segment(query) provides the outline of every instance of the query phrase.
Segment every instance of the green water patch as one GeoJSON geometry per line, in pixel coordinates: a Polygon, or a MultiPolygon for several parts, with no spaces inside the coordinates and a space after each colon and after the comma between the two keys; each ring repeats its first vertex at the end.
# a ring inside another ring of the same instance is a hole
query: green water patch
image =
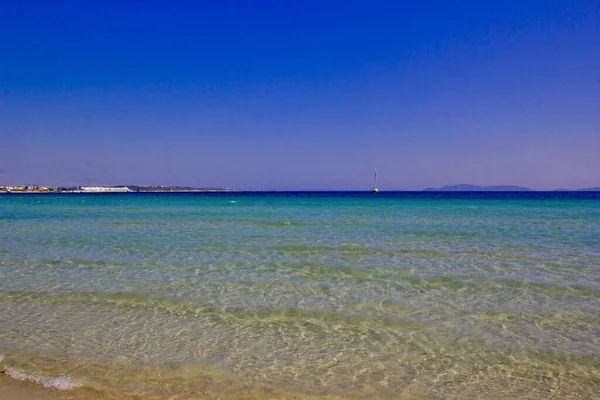
{"type": "Polygon", "coordinates": [[[600,290],[581,285],[573,285],[542,283],[531,282],[514,279],[492,278],[481,275],[450,275],[423,277],[422,276],[398,275],[396,279],[398,283],[407,283],[411,285],[429,289],[438,289],[457,292],[481,292],[492,293],[498,290],[509,290],[519,294],[528,293],[532,293],[555,297],[583,297],[600,298],[600,290]]]}
{"type": "MultiPolygon", "coordinates": [[[[363,336],[378,329],[400,329],[423,330],[423,326],[407,318],[395,317],[380,317],[348,314],[333,311],[305,309],[296,307],[286,308],[274,308],[258,310],[236,307],[224,307],[203,303],[199,300],[183,299],[177,299],[145,294],[125,292],[69,292],[65,293],[0,291],[0,300],[4,302],[9,301],[26,302],[39,305],[44,304],[85,303],[97,305],[104,304],[127,309],[140,308],[156,313],[179,317],[192,318],[199,318],[213,322],[225,322],[235,325],[239,324],[269,326],[278,325],[301,324],[306,333],[316,334],[326,334],[333,332],[338,334],[363,336]]],[[[384,304],[388,309],[392,308],[392,304],[384,304]]]]}
{"type": "MultiPolygon", "coordinates": [[[[414,274],[414,269],[407,265],[391,265],[384,267],[365,267],[352,263],[330,264],[304,261],[294,262],[276,262],[208,263],[174,263],[145,261],[140,263],[130,263],[72,258],[61,260],[39,260],[6,258],[0,260],[0,266],[37,269],[52,268],[87,268],[111,271],[122,269],[136,269],[140,268],[164,271],[171,270],[175,273],[184,272],[183,276],[175,282],[171,281],[166,286],[176,288],[176,282],[180,282],[180,287],[189,286],[188,279],[196,280],[208,275],[216,283],[221,284],[231,276],[250,279],[241,285],[265,285],[262,289],[271,291],[278,290],[274,285],[300,293],[314,291],[318,285],[312,285],[307,289],[303,283],[283,282],[282,280],[297,278],[316,283],[322,282],[349,281],[359,283],[373,281],[392,283],[429,290],[433,289],[454,292],[494,292],[500,290],[510,290],[516,294],[533,293],[556,297],[583,297],[600,296],[600,290],[584,285],[574,285],[558,283],[544,283],[521,280],[489,277],[486,273],[502,271],[499,267],[491,265],[480,265],[475,268],[481,270],[482,275],[424,275],[414,274]],[[267,279],[276,279],[272,284],[268,283],[252,282],[254,275],[259,276],[264,273],[275,274],[267,279]],[[193,276],[187,271],[193,271],[193,276]]],[[[350,254],[362,254],[362,247],[349,246],[350,254]]],[[[430,256],[431,250],[409,250],[409,254],[426,254],[430,256]]],[[[317,247],[331,249],[329,246],[301,246],[302,249],[317,247]]],[[[332,296],[331,290],[322,289],[322,295],[332,296]]],[[[556,268],[564,270],[557,263],[556,268]]],[[[592,278],[589,282],[598,282],[592,278]]],[[[221,248],[218,243],[215,248],[221,248]]]]}
{"type": "Polygon", "coordinates": [[[237,224],[250,226],[269,227],[282,227],[280,228],[312,225],[305,221],[283,220],[265,220],[257,219],[235,218],[220,218],[222,217],[207,218],[201,214],[200,215],[203,218],[199,218],[199,221],[204,222],[222,224],[230,224],[234,225],[237,224]]]}
{"type": "Polygon", "coordinates": [[[256,226],[273,227],[282,227],[280,228],[303,226],[310,225],[306,222],[295,221],[261,220],[234,220],[234,222],[241,222],[245,224],[256,226]]]}
{"type": "Polygon", "coordinates": [[[584,265],[576,265],[563,263],[544,261],[539,263],[539,265],[547,269],[550,269],[556,271],[564,271],[568,270],[573,271],[586,271],[600,269],[598,266],[584,265]]]}
{"type": "Polygon", "coordinates": [[[573,285],[529,282],[512,279],[500,279],[495,281],[500,282],[503,286],[516,289],[522,292],[531,292],[556,297],[585,297],[600,298],[600,290],[581,285],[573,285]]]}
{"type": "Polygon", "coordinates": [[[361,315],[391,315],[406,318],[419,313],[429,311],[429,309],[418,308],[406,302],[387,300],[389,299],[382,299],[378,300],[346,301],[344,303],[344,308],[351,311],[361,313],[361,315]]]}
{"type": "Polygon", "coordinates": [[[110,262],[102,260],[95,260],[72,258],[71,259],[57,260],[16,259],[4,259],[0,260],[0,265],[6,266],[42,269],[45,268],[72,267],[78,267],[99,268],[111,270],[129,267],[142,266],[146,266],[143,264],[136,264],[110,262]]]}
{"type": "Polygon", "coordinates": [[[507,243],[493,243],[493,246],[499,248],[511,249],[522,250],[530,250],[534,248],[540,248],[540,244],[536,244],[536,246],[530,245],[519,244],[507,243]]]}
{"type": "Polygon", "coordinates": [[[373,317],[359,316],[327,311],[321,311],[296,308],[287,308],[285,309],[273,309],[255,312],[241,311],[245,319],[260,324],[292,324],[302,321],[302,325],[314,334],[323,333],[334,333],[339,335],[358,336],[365,337],[370,334],[375,334],[378,329],[395,329],[424,330],[423,326],[407,318],[373,317]]]}
{"type": "MultiPolygon", "coordinates": [[[[281,284],[280,280],[288,280],[299,277],[313,282],[317,282],[334,280],[362,282],[374,279],[379,280],[391,279],[412,269],[407,267],[393,266],[385,268],[378,267],[374,268],[366,268],[355,265],[334,265],[322,263],[301,261],[302,262],[270,262],[266,263],[256,262],[205,264],[176,264],[164,265],[162,269],[183,270],[193,270],[197,276],[216,273],[218,277],[232,275],[239,277],[243,274],[274,274],[268,279],[277,279],[274,284],[285,286],[290,283],[281,284]]],[[[182,284],[186,282],[184,277],[182,284]]]]}
{"type": "Polygon", "coordinates": [[[551,312],[529,312],[525,313],[493,310],[475,312],[472,316],[475,320],[483,322],[488,326],[491,324],[501,325],[505,330],[509,326],[519,325],[528,326],[536,326],[543,329],[555,330],[558,328],[567,328],[585,332],[593,337],[600,324],[600,315],[595,315],[592,313],[584,313],[580,311],[562,311],[550,313],[551,312]]]}
{"type": "Polygon", "coordinates": [[[366,245],[358,244],[330,245],[315,245],[289,244],[283,245],[272,246],[267,249],[274,251],[294,254],[331,253],[345,254],[359,256],[384,255],[391,256],[404,255],[413,257],[442,258],[453,259],[466,256],[492,258],[490,259],[517,261],[542,262],[545,260],[520,254],[470,250],[462,251],[450,251],[425,248],[378,248],[366,245]]]}
{"type": "Polygon", "coordinates": [[[292,253],[312,253],[333,252],[357,255],[369,255],[382,253],[386,253],[389,251],[378,249],[368,246],[358,244],[332,245],[312,245],[291,244],[287,245],[280,245],[269,247],[270,250],[279,252],[292,253]]]}
{"type": "Polygon", "coordinates": [[[191,215],[199,216],[197,217],[199,218],[194,221],[204,222],[215,223],[225,223],[233,221],[234,220],[230,218],[214,217],[208,217],[208,219],[204,213],[195,213],[191,215]]]}
{"type": "Polygon", "coordinates": [[[388,252],[391,254],[402,254],[412,256],[433,258],[434,257],[440,257],[447,258],[452,257],[459,253],[448,252],[431,249],[414,248],[412,249],[400,249],[388,252]]]}
{"type": "Polygon", "coordinates": [[[297,271],[300,275],[308,279],[322,279],[326,278],[345,279],[354,279],[367,280],[380,278],[384,278],[390,276],[394,276],[397,272],[388,271],[379,269],[364,269],[359,267],[345,266],[332,266],[325,264],[314,263],[310,264],[299,264],[297,271]]]}
{"type": "MultiPolygon", "coordinates": [[[[270,262],[266,263],[256,262],[226,263],[175,263],[146,261],[138,263],[130,263],[72,258],[61,260],[4,259],[0,259],[0,265],[22,268],[31,268],[35,269],[67,267],[84,268],[98,268],[102,270],[112,271],[120,269],[153,269],[163,271],[171,270],[176,274],[181,273],[185,274],[181,281],[182,286],[186,286],[186,281],[189,277],[190,271],[194,272],[193,279],[199,276],[217,274],[213,277],[218,280],[230,276],[240,277],[240,273],[252,275],[271,272],[282,279],[286,278],[299,277],[309,280],[319,281],[325,279],[354,280],[387,279],[410,269],[397,266],[392,266],[388,268],[373,268],[367,269],[359,266],[333,265],[315,262],[270,262]]],[[[219,245],[209,247],[219,249],[219,245]]]]}
{"type": "Polygon", "coordinates": [[[583,254],[565,253],[564,256],[573,257],[582,259],[586,259],[591,261],[596,262],[600,264],[600,253],[597,255],[583,254]]]}
{"type": "MultiPolygon", "coordinates": [[[[327,285],[316,282],[312,283],[307,283],[277,282],[273,283],[269,282],[256,282],[251,279],[246,279],[242,282],[224,282],[217,280],[212,280],[204,284],[204,288],[208,290],[212,293],[218,293],[222,296],[236,297],[247,296],[254,298],[255,296],[264,298],[265,296],[277,301],[278,298],[288,298],[291,296],[295,298],[320,298],[337,297],[338,293],[327,285]]],[[[179,282],[184,290],[190,288],[189,279],[184,279],[179,282]]]]}
{"type": "Polygon", "coordinates": [[[106,225],[115,226],[144,226],[156,224],[149,221],[132,221],[122,220],[120,221],[111,221],[106,223],[106,225]]]}
{"type": "MultiPolygon", "coordinates": [[[[255,263],[245,262],[247,263],[197,265],[191,264],[187,264],[185,268],[198,270],[198,272],[226,271],[230,271],[235,274],[238,271],[256,272],[260,273],[267,272],[272,272],[287,278],[289,277],[298,276],[311,280],[320,281],[324,279],[334,279],[367,281],[371,279],[386,279],[401,276],[412,269],[408,267],[398,266],[391,265],[385,268],[381,267],[375,267],[367,268],[356,265],[335,265],[316,262],[283,262],[255,263]]],[[[178,269],[184,267],[181,265],[173,265],[172,268],[178,269]]]]}
{"type": "Polygon", "coordinates": [[[375,271],[369,270],[357,267],[347,266],[336,266],[320,263],[302,262],[304,263],[272,263],[261,265],[257,270],[268,270],[292,272],[294,275],[301,276],[307,279],[314,279],[319,280],[329,278],[337,278],[341,279],[350,278],[350,279],[354,278],[371,279],[379,274],[375,271]]]}
{"type": "Polygon", "coordinates": [[[404,277],[407,271],[412,269],[408,267],[392,266],[385,268],[376,267],[372,268],[364,268],[356,266],[335,266],[319,263],[300,263],[298,264],[282,264],[281,267],[294,270],[301,276],[308,279],[320,280],[323,279],[339,279],[346,280],[348,279],[362,282],[372,280],[393,280],[399,277],[404,277]]]}
{"type": "Polygon", "coordinates": [[[504,253],[489,251],[483,251],[470,250],[466,251],[462,251],[455,254],[464,254],[468,255],[485,257],[489,258],[505,260],[521,260],[525,261],[538,262],[543,261],[542,259],[535,257],[512,253],[504,253]]]}
{"type": "Polygon", "coordinates": [[[428,238],[472,238],[485,236],[485,234],[478,232],[451,231],[430,231],[408,230],[402,230],[400,231],[394,231],[394,234],[396,234],[412,236],[428,238]]]}

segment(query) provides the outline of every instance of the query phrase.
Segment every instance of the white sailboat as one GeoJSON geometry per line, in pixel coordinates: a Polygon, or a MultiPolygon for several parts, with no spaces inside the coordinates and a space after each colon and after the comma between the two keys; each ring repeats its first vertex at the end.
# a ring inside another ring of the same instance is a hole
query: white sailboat
{"type": "Polygon", "coordinates": [[[374,173],[374,184],[371,192],[374,193],[378,193],[379,191],[377,187],[377,181],[376,183],[377,177],[377,171],[375,168],[374,173]]]}

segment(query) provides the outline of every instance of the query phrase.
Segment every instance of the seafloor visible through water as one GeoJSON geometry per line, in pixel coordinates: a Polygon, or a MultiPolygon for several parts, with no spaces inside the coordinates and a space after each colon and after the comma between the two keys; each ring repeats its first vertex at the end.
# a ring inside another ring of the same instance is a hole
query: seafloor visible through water
{"type": "Polygon", "coordinates": [[[350,398],[473,398],[600,399],[600,193],[381,193],[376,195],[351,193],[233,193],[223,194],[0,195],[0,352],[6,375],[64,389],[81,385],[94,391],[157,398],[331,397],[350,398]]]}

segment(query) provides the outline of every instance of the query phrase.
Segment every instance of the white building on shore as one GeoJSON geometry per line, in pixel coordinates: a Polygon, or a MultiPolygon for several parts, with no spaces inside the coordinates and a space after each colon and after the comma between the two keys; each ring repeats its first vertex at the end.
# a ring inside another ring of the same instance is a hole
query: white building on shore
{"type": "Polygon", "coordinates": [[[82,192],[131,192],[131,190],[127,187],[90,187],[84,186],[79,189],[82,192]]]}

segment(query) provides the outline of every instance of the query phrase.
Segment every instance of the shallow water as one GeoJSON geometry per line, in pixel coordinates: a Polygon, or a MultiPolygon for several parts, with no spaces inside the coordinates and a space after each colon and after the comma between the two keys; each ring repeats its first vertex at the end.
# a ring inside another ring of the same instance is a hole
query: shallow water
{"type": "Polygon", "coordinates": [[[6,356],[1,363],[15,372],[51,379],[60,375],[98,390],[119,389],[126,393],[160,396],[242,397],[256,391],[258,398],[292,393],[297,396],[335,396],[359,398],[398,398],[411,395],[426,398],[599,398],[600,394],[600,193],[445,194],[407,193],[369,195],[353,193],[251,193],[239,194],[0,195],[0,353],[6,356]]]}

